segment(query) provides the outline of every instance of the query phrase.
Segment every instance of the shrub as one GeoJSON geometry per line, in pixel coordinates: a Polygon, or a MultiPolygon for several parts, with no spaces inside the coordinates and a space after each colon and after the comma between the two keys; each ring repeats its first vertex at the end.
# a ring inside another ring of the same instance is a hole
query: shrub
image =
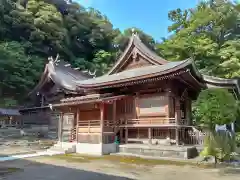
{"type": "Polygon", "coordinates": [[[213,132],[209,134],[205,137],[204,145],[204,149],[200,154],[200,155],[205,157],[214,156],[215,158],[215,162],[220,161],[220,162],[224,161],[229,160],[232,158],[232,155],[235,150],[235,138],[232,136],[227,132],[223,132],[219,131],[221,132],[213,132]]]}
{"type": "Polygon", "coordinates": [[[237,132],[235,138],[235,142],[237,147],[240,147],[240,132],[237,132]]]}

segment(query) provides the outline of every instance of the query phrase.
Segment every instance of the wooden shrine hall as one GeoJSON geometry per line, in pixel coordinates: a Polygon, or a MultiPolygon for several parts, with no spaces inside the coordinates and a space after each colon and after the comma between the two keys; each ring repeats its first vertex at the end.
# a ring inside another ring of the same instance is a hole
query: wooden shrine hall
{"type": "Polygon", "coordinates": [[[115,136],[119,137],[121,144],[134,143],[158,145],[165,144],[173,145],[188,144],[194,143],[189,132],[192,131],[191,107],[192,101],[196,99],[201,90],[209,87],[222,88],[227,88],[236,94],[237,99],[239,91],[238,80],[232,79],[222,79],[203,75],[199,73],[191,59],[175,62],[170,62],[160,57],[146,47],[142,42],[137,35],[133,34],[129,41],[128,45],[123,53],[116,63],[108,73],[99,77],[94,77],[87,73],[79,71],[70,67],[70,65],[60,60],[50,60],[46,67],[39,83],[31,93],[31,96],[40,101],[39,107],[34,107],[22,109],[22,113],[28,113],[33,110],[40,107],[41,112],[50,112],[49,117],[51,113],[58,113],[58,134],[59,142],[65,143],[74,143],[76,146],[76,151],[80,153],[97,153],[104,154],[116,151],[114,143],[115,136]]]}

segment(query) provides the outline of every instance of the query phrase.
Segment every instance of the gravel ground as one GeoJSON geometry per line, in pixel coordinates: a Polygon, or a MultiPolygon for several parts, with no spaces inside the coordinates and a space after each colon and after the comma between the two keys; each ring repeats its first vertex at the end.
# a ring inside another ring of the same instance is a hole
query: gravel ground
{"type": "Polygon", "coordinates": [[[47,148],[52,145],[53,140],[47,139],[40,139],[34,136],[28,136],[22,137],[18,135],[20,134],[16,132],[20,131],[16,129],[11,128],[13,129],[0,129],[0,146],[1,152],[0,157],[3,156],[13,155],[18,154],[32,153],[38,151],[40,151],[47,148]]]}
{"type": "Polygon", "coordinates": [[[222,170],[214,169],[201,169],[193,167],[188,166],[178,167],[176,166],[162,165],[150,167],[124,164],[114,162],[104,161],[105,160],[78,163],[70,162],[63,160],[55,159],[44,157],[40,157],[36,158],[32,158],[27,160],[18,160],[4,163],[4,167],[13,167],[22,169],[22,171],[16,172],[0,178],[6,180],[49,180],[75,180],[79,179],[84,180],[128,180],[132,179],[141,180],[186,180],[186,178],[194,178],[194,180],[239,180],[240,174],[236,172],[227,174],[222,172],[222,170]]]}

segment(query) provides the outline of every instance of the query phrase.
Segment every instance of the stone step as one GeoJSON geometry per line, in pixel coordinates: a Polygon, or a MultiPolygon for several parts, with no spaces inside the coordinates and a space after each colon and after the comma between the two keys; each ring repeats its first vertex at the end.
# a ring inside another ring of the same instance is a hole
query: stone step
{"type": "Polygon", "coordinates": [[[119,152],[122,153],[127,153],[139,155],[157,157],[178,158],[185,159],[191,159],[197,157],[199,154],[198,148],[194,147],[171,147],[173,146],[167,147],[168,146],[160,147],[144,147],[138,146],[140,147],[134,146],[136,147],[128,146],[121,146],[120,144],[119,148],[119,152]]]}
{"type": "Polygon", "coordinates": [[[119,152],[122,153],[126,153],[140,155],[148,156],[159,157],[165,157],[180,158],[185,159],[186,157],[186,152],[182,151],[166,150],[158,149],[142,148],[131,148],[123,147],[119,147],[119,152]]]}
{"type": "Polygon", "coordinates": [[[76,152],[76,145],[75,144],[71,145],[63,146],[65,145],[56,144],[55,145],[48,149],[49,150],[51,151],[55,151],[67,153],[72,153],[76,152]]]}

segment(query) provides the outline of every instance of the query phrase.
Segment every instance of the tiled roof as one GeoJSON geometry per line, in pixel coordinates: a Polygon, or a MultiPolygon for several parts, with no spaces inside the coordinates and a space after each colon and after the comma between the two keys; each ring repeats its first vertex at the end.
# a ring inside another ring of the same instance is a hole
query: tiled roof
{"type": "Polygon", "coordinates": [[[234,85],[238,84],[238,80],[236,79],[228,79],[215,77],[206,75],[203,75],[203,78],[206,83],[214,84],[223,85],[234,85]]]}
{"type": "Polygon", "coordinates": [[[177,70],[179,70],[191,64],[192,63],[191,60],[183,60],[185,61],[172,62],[162,65],[157,65],[147,66],[139,68],[128,70],[114,74],[101,76],[99,77],[86,80],[82,81],[76,81],[77,85],[80,86],[89,85],[100,84],[108,82],[114,82],[123,80],[124,81],[130,80],[132,78],[139,78],[150,74],[154,76],[154,74],[159,74],[164,75],[172,72],[170,71],[174,69],[177,70]]]}
{"type": "Polygon", "coordinates": [[[228,79],[215,77],[211,76],[203,75],[203,79],[206,84],[208,88],[220,88],[235,89],[238,97],[240,96],[240,92],[239,79],[228,79]]]}
{"type": "Polygon", "coordinates": [[[75,90],[76,92],[76,80],[85,80],[93,77],[90,76],[90,75],[80,71],[74,69],[69,66],[66,66],[69,64],[66,62],[61,60],[60,62],[55,62],[55,63],[51,61],[45,66],[45,70],[38,84],[33,90],[30,94],[34,92],[36,92],[40,90],[42,86],[46,83],[49,78],[61,89],[74,92],[75,90]]]}

